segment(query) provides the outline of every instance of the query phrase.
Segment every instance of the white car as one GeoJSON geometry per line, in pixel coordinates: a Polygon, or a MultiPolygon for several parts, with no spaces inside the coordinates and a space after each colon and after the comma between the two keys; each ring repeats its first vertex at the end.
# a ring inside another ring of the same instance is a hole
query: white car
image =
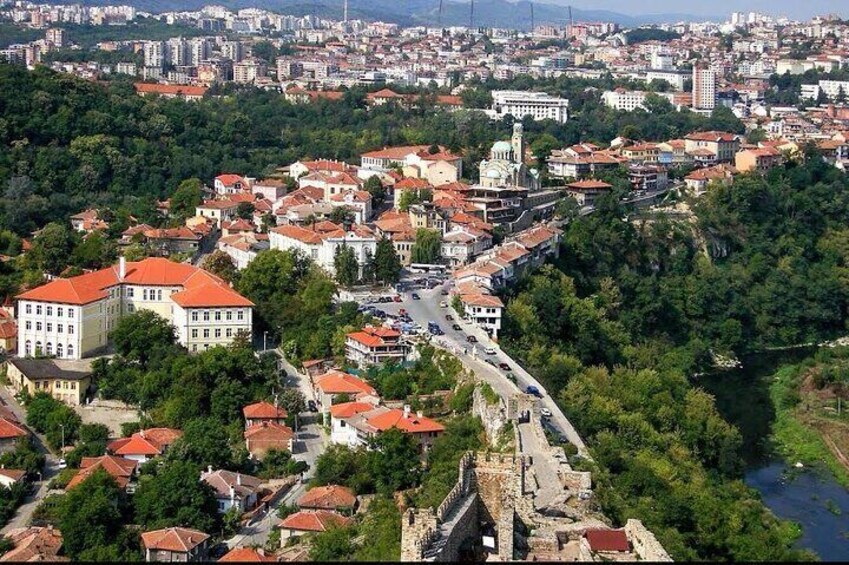
{"type": "Polygon", "coordinates": [[[65,469],[67,466],[66,460],[64,459],[60,459],[58,462],[58,468],[61,469],[65,469]]]}
{"type": "Polygon", "coordinates": [[[549,418],[552,416],[552,412],[548,409],[544,407],[540,409],[540,413],[543,418],[549,418]]]}
{"type": "Polygon", "coordinates": [[[496,352],[495,348],[490,346],[488,348],[487,346],[484,350],[487,355],[494,355],[496,352]]]}
{"type": "Polygon", "coordinates": [[[440,307],[442,308],[446,308],[448,307],[448,303],[445,301],[441,301],[439,304],[440,307]]]}

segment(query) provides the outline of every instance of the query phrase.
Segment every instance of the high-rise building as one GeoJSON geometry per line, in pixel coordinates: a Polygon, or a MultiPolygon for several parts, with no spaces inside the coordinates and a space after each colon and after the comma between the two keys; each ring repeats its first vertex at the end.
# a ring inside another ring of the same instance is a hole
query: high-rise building
{"type": "Polygon", "coordinates": [[[190,58],[189,46],[187,41],[181,37],[169,39],[167,43],[167,50],[168,54],[167,58],[171,65],[176,66],[183,66],[189,64],[190,58]]]}
{"type": "Polygon", "coordinates": [[[713,110],[716,104],[716,72],[708,65],[703,63],[697,64],[693,67],[693,88],[692,92],[693,98],[693,109],[710,111],[713,110]]]}
{"type": "Polygon", "coordinates": [[[157,68],[161,69],[164,67],[166,60],[166,44],[161,41],[149,41],[144,44],[144,63],[145,67],[157,68]]]}
{"type": "Polygon", "coordinates": [[[51,28],[46,31],[45,40],[50,43],[59,48],[64,47],[67,40],[67,35],[65,30],[61,28],[51,28]]]}
{"type": "Polygon", "coordinates": [[[211,54],[211,42],[206,38],[194,38],[189,41],[189,64],[196,66],[200,65],[201,62],[209,58],[211,54]]]}
{"type": "Polygon", "coordinates": [[[243,44],[237,41],[225,41],[222,45],[221,50],[222,56],[236,63],[241,62],[244,58],[244,48],[243,44]]]}

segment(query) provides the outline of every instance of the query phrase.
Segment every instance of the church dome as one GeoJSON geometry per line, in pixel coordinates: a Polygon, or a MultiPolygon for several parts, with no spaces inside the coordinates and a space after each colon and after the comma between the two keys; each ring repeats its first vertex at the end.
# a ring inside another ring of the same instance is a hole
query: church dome
{"type": "Polygon", "coordinates": [[[509,142],[503,141],[497,141],[492,147],[491,151],[494,153],[512,152],[512,146],[509,142]]]}

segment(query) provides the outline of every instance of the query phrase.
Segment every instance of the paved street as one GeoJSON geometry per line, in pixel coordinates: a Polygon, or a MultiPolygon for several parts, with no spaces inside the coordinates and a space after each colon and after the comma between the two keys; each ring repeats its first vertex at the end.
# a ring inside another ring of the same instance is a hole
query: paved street
{"type": "MultiPolygon", "coordinates": [[[[293,457],[298,460],[304,461],[310,466],[304,475],[307,479],[313,476],[315,461],[328,445],[329,440],[321,424],[320,416],[316,414],[304,413],[299,416],[299,427],[296,440],[293,447],[293,457]]],[[[244,528],[235,536],[226,542],[230,549],[237,546],[244,547],[254,545],[264,545],[273,529],[280,521],[277,515],[277,508],[282,504],[293,504],[305,493],[307,485],[299,482],[292,487],[266,514],[261,520],[244,528]]],[[[315,400],[308,378],[296,371],[294,366],[281,357],[281,365],[288,375],[286,386],[299,388],[307,400],[315,400]]]]}
{"type": "MultiPolygon", "coordinates": [[[[9,522],[0,532],[7,533],[14,529],[27,526],[30,522],[33,513],[41,501],[48,493],[47,486],[52,478],[59,472],[58,459],[47,449],[46,439],[39,434],[33,434],[36,446],[39,451],[45,454],[46,460],[41,479],[35,482],[36,489],[35,493],[28,495],[24,503],[17,510],[15,514],[9,522]]],[[[26,414],[24,410],[18,403],[8,388],[0,386],[0,405],[10,410],[22,424],[26,421],[26,414]]]]}

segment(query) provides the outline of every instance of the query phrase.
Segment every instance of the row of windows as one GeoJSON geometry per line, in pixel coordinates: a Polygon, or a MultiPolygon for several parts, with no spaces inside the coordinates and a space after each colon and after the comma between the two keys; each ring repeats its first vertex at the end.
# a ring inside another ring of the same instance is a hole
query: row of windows
{"type": "MultiPolygon", "coordinates": [[[[54,388],[58,390],[62,389],[69,390],[77,390],[77,383],[65,381],[61,382],[56,380],[55,383],[54,388]]],[[[51,388],[49,381],[42,382],[37,380],[35,383],[35,390],[42,390],[47,391],[51,388]]]]}
{"type": "MultiPolygon", "coordinates": [[[[201,317],[203,321],[207,322],[211,320],[211,317],[215,321],[222,321],[222,311],[220,310],[216,310],[211,313],[208,309],[201,312],[197,310],[192,310],[191,315],[191,320],[196,323],[201,317]]],[[[233,310],[226,310],[223,315],[223,319],[227,321],[232,321],[233,317],[233,310]]],[[[244,310],[240,309],[236,311],[236,318],[239,322],[244,320],[244,310]]]]}
{"type": "MultiPolygon", "coordinates": [[[[56,324],[56,329],[57,333],[64,333],[64,325],[60,323],[56,324]]],[[[74,334],[74,324],[67,324],[67,334],[74,334]]],[[[53,332],[53,325],[50,321],[45,324],[47,332],[53,332]]],[[[38,321],[34,323],[36,331],[42,331],[42,322],[38,321]]],[[[25,330],[32,330],[32,322],[28,320],[25,323],[25,330]]]]}
{"type": "MultiPolygon", "coordinates": [[[[34,354],[39,355],[44,354],[51,357],[54,353],[52,342],[47,342],[46,347],[42,348],[42,341],[35,341],[35,349],[33,350],[31,339],[25,342],[24,352],[25,356],[30,356],[34,354]]],[[[66,350],[61,343],[56,344],[55,353],[56,357],[60,358],[64,357],[63,353],[67,353],[67,358],[73,358],[74,354],[74,349],[73,344],[68,344],[66,350]]]]}
{"type": "MultiPolygon", "coordinates": [[[[230,339],[234,334],[233,329],[228,327],[225,331],[225,336],[230,339]]],[[[221,328],[214,328],[214,338],[221,338],[222,334],[221,328]]],[[[202,334],[204,339],[209,339],[211,331],[210,329],[203,329],[202,334]]],[[[199,329],[191,329],[191,336],[193,339],[197,339],[199,335],[199,329]]]]}
{"type": "MultiPolygon", "coordinates": [[[[35,311],[36,315],[40,315],[44,312],[47,316],[53,316],[54,307],[49,305],[43,308],[41,304],[35,304],[35,311]]],[[[56,317],[63,317],[65,310],[63,307],[56,307],[56,317]]],[[[25,314],[32,314],[32,304],[25,304],[25,314]]],[[[67,308],[67,317],[72,318],[74,317],[74,312],[72,308],[67,308]]]]}

